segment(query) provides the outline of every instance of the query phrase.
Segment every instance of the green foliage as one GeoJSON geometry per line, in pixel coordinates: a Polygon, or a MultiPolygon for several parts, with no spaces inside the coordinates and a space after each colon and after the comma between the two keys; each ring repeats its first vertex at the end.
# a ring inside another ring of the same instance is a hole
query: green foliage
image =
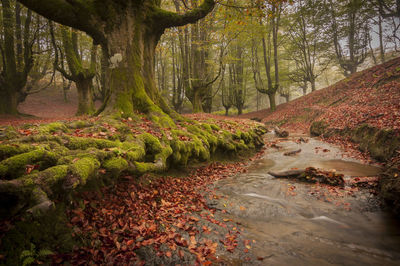
{"type": "Polygon", "coordinates": [[[5,261],[1,261],[6,265],[22,265],[26,260],[27,265],[35,264],[39,262],[46,262],[46,258],[54,252],[70,252],[77,243],[72,237],[72,230],[66,225],[67,223],[66,210],[64,204],[58,204],[57,209],[53,210],[34,220],[27,219],[16,222],[15,226],[3,236],[0,245],[0,253],[5,255],[5,261]]]}
{"type": "Polygon", "coordinates": [[[30,250],[25,250],[21,252],[20,258],[22,262],[22,266],[26,266],[30,265],[34,263],[37,263],[44,259],[48,256],[53,254],[53,252],[47,249],[42,249],[38,251],[37,251],[35,246],[32,242],[31,245],[30,250]]]}

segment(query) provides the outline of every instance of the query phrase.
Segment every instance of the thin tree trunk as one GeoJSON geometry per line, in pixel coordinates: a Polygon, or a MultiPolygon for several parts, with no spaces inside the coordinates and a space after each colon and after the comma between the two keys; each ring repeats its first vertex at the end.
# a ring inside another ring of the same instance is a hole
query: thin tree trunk
{"type": "Polygon", "coordinates": [[[269,93],[268,95],[270,106],[271,111],[275,111],[276,110],[276,106],[275,93],[269,93]]]}

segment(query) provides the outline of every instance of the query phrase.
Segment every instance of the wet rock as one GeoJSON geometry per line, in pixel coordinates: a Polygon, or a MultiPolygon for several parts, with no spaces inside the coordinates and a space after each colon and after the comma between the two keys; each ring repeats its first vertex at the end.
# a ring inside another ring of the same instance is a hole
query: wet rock
{"type": "Polygon", "coordinates": [[[289,151],[291,152],[286,152],[282,155],[287,156],[292,156],[297,154],[301,152],[301,149],[297,149],[299,150],[289,151]]]}
{"type": "Polygon", "coordinates": [[[274,130],[275,133],[278,137],[283,138],[287,138],[289,136],[289,132],[285,130],[282,130],[277,127],[275,127],[274,130]]]}
{"type": "Polygon", "coordinates": [[[254,118],[250,118],[250,120],[257,121],[257,122],[261,122],[261,119],[257,117],[252,117],[254,118]]]}

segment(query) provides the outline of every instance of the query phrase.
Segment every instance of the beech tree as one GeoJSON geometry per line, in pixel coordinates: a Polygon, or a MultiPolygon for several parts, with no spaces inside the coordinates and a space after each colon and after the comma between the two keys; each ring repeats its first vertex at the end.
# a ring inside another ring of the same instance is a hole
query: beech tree
{"type": "Polygon", "coordinates": [[[364,62],[368,55],[369,23],[367,14],[368,10],[367,2],[364,0],[329,0],[326,7],[330,12],[326,13],[329,17],[331,26],[327,37],[332,40],[337,60],[345,76],[348,76],[356,72],[359,66],[364,62]]]}
{"type": "Polygon", "coordinates": [[[26,13],[25,23],[22,23],[22,12],[21,5],[17,3],[14,9],[10,0],[2,0],[2,15],[3,37],[0,41],[0,45],[2,56],[2,67],[0,75],[0,113],[16,115],[19,113],[17,107],[27,96],[26,86],[29,72],[33,66],[32,48],[34,43],[34,38],[31,37],[32,17],[32,13],[29,9],[26,13]]]}
{"type": "MultiPolygon", "coordinates": [[[[69,72],[63,67],[63,63],[61,66],[56,66],[57,70],[67,79],[74,82],[76,86],[78,94],[78,107],[76,115],[93,114],[95,110],[93,98],[93,79],[96,74],[96,64],[97,46],[92,44],[89,68],[85,66],[78,48],[79,33],[62,25],[61,30],[61,34],[62,44],[68,67],[69,72]]],[[[56,53],[58,49],[54,39],[54,33],[52,33],[53,43],[56,53]]],[[[61,57],[61,61],[65,60],[61,57]]]]}
{"type": "Polygon", "coordinates": [[[109,60],[109,68],[106,82],[111,92],[107,100],[107,112],[116,112],[123,116],[127,117],[138,111],[152,115],[161,116],[165,113],[173,114],[173,112],[162,98],[156,88],[154,69],[154,61],[155,49],[161,36],[167,28],[186,25],[195,22],[204,17],[214,9],[215,0],[205,0],[197,7],[182,14],[161,9],[161,0],[85,0],[18,0],[24,5],[45,17],[60,23],[85,32],[92,37],[95,43],[101,45],[103,51],[109,60]]]}
{"type": "Polygon", "coordinates": [[[267,80],[267,84],[265,85],[261,77],[259,60],[258,57],[258,52],[257,41],[253,38],[252,47],[252,70],[256,89],[260,92],[268,95],[271,110],[276,111],[276,102],[275,97],[280,85],[279,72],[278,47],[278,38],[281,14],[284,7],[281,1],[277,3],[273,2],[266,6],[265,12],[268,15],[265,22],[261,16],[258,21],[261,27],[266,26],[266,34],[261,36],[264,63],[267,80]],[[270,71],[273,65],[274,72],[270,71]]]}

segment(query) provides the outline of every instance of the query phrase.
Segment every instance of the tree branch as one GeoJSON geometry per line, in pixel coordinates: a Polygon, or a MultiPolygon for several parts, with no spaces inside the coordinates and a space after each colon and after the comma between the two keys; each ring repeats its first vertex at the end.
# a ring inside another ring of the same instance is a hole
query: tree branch
{"type": "Polygon", "coordinates": [[[89,3],[92,1],[65,0],[17,0],[28,8],[49,19],[59,23],[85,32],[88,34],[99,43],[105,42],[104,36],[101,33],[92,22],[93,16],[95,15],[88,6],[88,1],[89,3]]]}
{"type": "Polygon", "coordinates": [[[179,14],[174,12],[164,10],[160,8],[155,8],[153,18],[156,23],[162,25],[166,28],[172,27],[185,26],[183,25],[194,23],[200,19],[204,18],[206,15],[212,11],[215,5],[215,0],[204,0],[202,4],[198,7],[191,10],[183,14],[179,14]]]}

